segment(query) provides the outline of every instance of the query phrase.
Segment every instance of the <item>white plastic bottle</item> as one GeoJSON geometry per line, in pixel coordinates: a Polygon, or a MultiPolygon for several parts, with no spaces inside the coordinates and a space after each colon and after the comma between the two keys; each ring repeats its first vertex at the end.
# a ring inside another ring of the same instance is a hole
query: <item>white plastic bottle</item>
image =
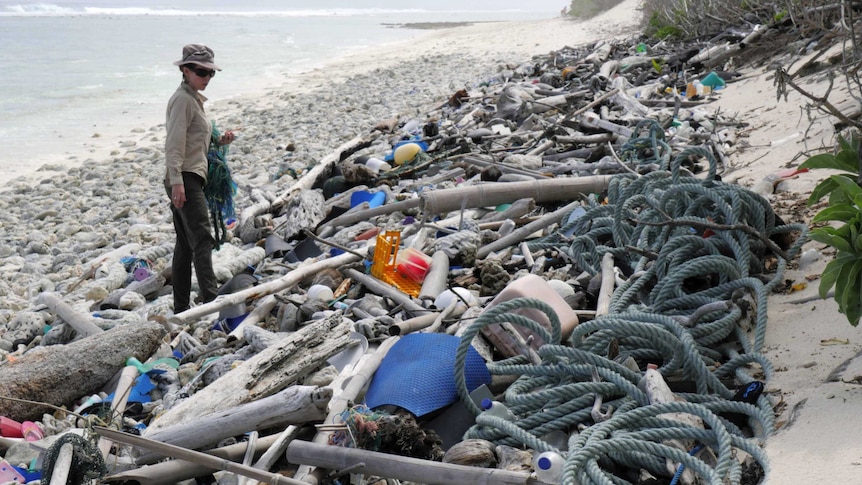
{"type": "Polygon", "coordinates": [[[482,399],[481,406],[484,414],[501,418],[509,421],[513,421],[517,420],[517,416],[509,410],[505,404],[488,398],[482,399]]]}
{"type": "Polygon", "coordinates": [[[565,459],[558,453],[551,451],[546,451],[537,455],[534,460],[534,468],[537,479],[543,482],[555,484],[561,483],[562,479],[563,467],[565,463],[565,459]]]}

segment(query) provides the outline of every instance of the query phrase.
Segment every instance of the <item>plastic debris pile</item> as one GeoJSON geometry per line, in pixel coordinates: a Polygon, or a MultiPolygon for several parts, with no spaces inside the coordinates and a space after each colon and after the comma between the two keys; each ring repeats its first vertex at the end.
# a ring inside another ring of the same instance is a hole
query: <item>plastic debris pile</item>
{"type": "MultiPolygon", "coordinates": [[[[382,478],[465,484],[478,467],[496,472],[502,483],[686,483],[755,483],[769,474],[762,446],[774,428],[773,403],[761,392],[773,369],[761,351],[767,322],[767,298],[805,239],[806,227],[781,221],[763,196],[720,179],[737,139],[733,121],[706,110],[723,89],[732,89],[733,74],[713,69],[693,50],[658,52],[635,40],[564,49],[500,71],[497,76],[457,92],[424,114],[385,120],[311,167],[289,169],[298,180],[280,194],[258,189],[236,198],[237,220],[227,222],[228,240],[215,254],[216,274],[223,285],[218,299],[173,316],[170,310],[170,247],[127,244],[102,255],[58,292],[34,291],[33,307],[17,313],[0,331],[4,362],[0,367],[2,385],[0,443],[17,482],[31,482],[38,463],[57,463],[53,443],[65,434],[78,433],[101,449],[108,470],[101,480],[118,483],[139,478],[179,482],[213,474],[212,468],[169,466],[177,452],[159,444],[214,452],[260,471],[285,471],[306,482],[373,483],[382,478]],[[114,435],[99,435],[105,427],[149,439],[148,446],[114,435]],[[401,451],[417,463],[380,457],[401,451]],[[350,449],[354,466],[338,461],[350,449]]],[[[215,474],[222,484],[248,471],[236,469],[215,474]]]]}

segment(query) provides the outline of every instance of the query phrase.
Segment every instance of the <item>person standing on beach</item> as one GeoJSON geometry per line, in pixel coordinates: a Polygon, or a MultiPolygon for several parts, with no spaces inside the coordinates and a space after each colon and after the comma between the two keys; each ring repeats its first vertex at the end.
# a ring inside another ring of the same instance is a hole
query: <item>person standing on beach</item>
{"type": "Polygon", "coordinates": [[[231,144],[235,135],[229,131],[220,136],[218,140],[212,140],[212,126],[207,118],[203,105],[207,98],[201,94],[219,69],[214,63],[214,51],[202,44],[190,44],[183,47],[181,59],[174,62],[182,73],[182,82],[169,100],[166,115],[167,134],[165,147],[166,165],[165,189],[171,200],[170,205],[177,237],[172,262],[172,279],[175,314],[188,310],[190,306],[191,281],[193,264],[200,291],[200,299],[205,303],[213,300],[217,297],[218,283],[213,271],[212,254],[214,239],[210,224],[208,207],[204,192],[208,170],[207,155],[211,142],[221,145],[231,144]]]}

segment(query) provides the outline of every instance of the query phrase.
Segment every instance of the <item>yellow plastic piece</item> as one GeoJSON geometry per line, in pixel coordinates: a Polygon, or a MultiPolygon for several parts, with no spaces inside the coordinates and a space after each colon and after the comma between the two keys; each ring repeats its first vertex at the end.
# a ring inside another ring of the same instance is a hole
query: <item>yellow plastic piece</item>
{"type": "Polygon", "coordinates": [[[393,154],[393,160],[396,165],[402,165],[411,161],[421,152],[421,147],[415,143],[406,143],[396,148],[393,154]]]}
{"type": "Polygon", "coordinates": [[[371,274],[375,277],[393,286],[404,293],[417,298],[421,289],[421,284],[414,282],[400,273],[396,269],[396,262],[400,244],[401,235],[399,231],[386,231],[378,235],[371,268],[371,274]]]}

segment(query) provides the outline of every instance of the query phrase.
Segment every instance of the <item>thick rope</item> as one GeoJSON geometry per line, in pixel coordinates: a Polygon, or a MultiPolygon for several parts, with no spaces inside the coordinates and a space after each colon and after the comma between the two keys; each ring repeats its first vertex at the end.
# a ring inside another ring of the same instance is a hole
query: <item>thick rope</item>
{"type": "Polygon", "coordinates": [[[661,128],[643,121],[620,152],[623,162],[658,169],[641,176],[622,174],[611,179],[606,201],[590,195],[585,214],[560,227],[557,232],[530,244],[531,250],[550,249],[567,254],[580,270],[597,275],[604,253],[612,253],[617,266],[631,271],[613,294],[610,314],[579,324],[571,335],[562,336],[554,312],[536,300],[520,298],[505,302],[483,313],[463,333],[456,357],[455,378],[460,398],[476,416],[476,424],[464,436],[542,451],[559,451],[566,457],[563,484],[618,484],[631,483],[612,473],[613,464],[667,475],[666,460],[681,464],[709,484],[739,483],[743,470],[734,453],[735,448],[751,455],[768,475],[768,464],[761,446],[775,427],[772,405],[764,395],[752,403],[731,400],[737,387],[754,382],[753,371],[767,381],[773,373],[772,365],[761,352],[765,340],[768,294],[781,282],[787,263],[779,254],[772,278],[764,278],[764,261],[770,246],[742,226],[771,239],[788,234],[798,234],[786,255],[795,258],[808,235],[805,225],[782,225],[766,199],[741,187],[718,181],[716,163],[708,149],[692,147],[672,157],[661,128]],[[547,343],[537,350],[538,359],[517,356],[487,365],[491,374],[520,376],[505,392],[505,403],[519,419],[512,421],[486,415],[469,398],[463,366],[470,343],[483,327],[503,322],[531,329],[547,343]],[[642,369],[654,362],[663,377],[689,384],[697,393],[676,392],[683,401],[652,405],[638,385],[643,375],[622,364],[629,357],[642,369]],[[714,466],[688,451],[668,444],[669,439],[699,443],[717,458],[714,466]],[[567,453],[556,449],[542,438],[556,429],[571,433],[567,453]],[[516,313],[521,307],[544,310],[552,324],[548,329],[516,313]],[[701,179],[688,174],[681,166],[690,160],[706,160],[709,169],[701,179]],[[701,418],[706,429],[671,420],[669,413],[683,413],[701,418]],[[739,417],[755,432],[753,438],[742,434],[739,417]],[[598,416],[593,409],[598,396],[601,400],[598,416]],[[613,346],[620,353],[608,355],[613,346]]]}

